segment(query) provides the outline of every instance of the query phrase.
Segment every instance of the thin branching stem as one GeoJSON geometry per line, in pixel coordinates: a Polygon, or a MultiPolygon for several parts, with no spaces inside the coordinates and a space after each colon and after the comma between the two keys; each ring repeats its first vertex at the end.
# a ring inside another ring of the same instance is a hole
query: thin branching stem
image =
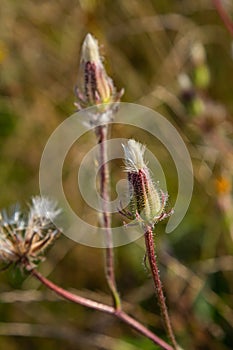
{"type": "Polygon", "coordinates": [[[172,350],[173,348],[167,343],[148,329],[142,324],[121,310],[117,310],[113,307],[102,303],[97,302],[87,298],[82,297],[65,290],[52,282],[35,270],[29,266],[26,268],[30,271],[31,275],[41,282],[41,283],[54,292],[58,295],[69,301],[100,311],[110,314],[114,316],[140,333],[165,350],[172,350]]]}
{"type": "Polygon", "coordinates": [[[109,181],[109,168],[107,160],[107,145],[108,125],[102,125],[97,128],[96,132],[98,137],[99,147],[99,153],[101,169],[100,170],[100,194],[103,201],[103,208],[102,206],[103,214],[103,226],[105,230],[106,247],[105,260],[106,278],[113,297],[114,306],[118,311],[121,307],[121,304],[119,295],[117,290],[115,277],[114,262],[114,257],[112,240],[111,221],[111,217],[109,211],[108,204],[110,200],[109,189],[110,188],[109,181]]]}
{"type": "Polygon", "coordinates": [[[173,348],[176,350],[178,349],[178,345],[177,345],[172,327],[165,300],[165,295],[164,297],[163,289],[160,277],[156,259],[154,244],[153,236],[153,232],[151,226],[147,226],[146,229],[145,236],[145,240],[147,255],[150,266],[151,271],[158,300],[161,312],[162,317],[167,331],[167,333],[171,341],[173,348]]]}

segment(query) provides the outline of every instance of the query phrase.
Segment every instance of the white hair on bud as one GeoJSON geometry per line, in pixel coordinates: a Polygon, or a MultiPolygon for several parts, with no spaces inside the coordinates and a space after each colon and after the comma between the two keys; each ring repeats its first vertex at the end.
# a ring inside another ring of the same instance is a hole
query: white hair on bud
{"type": "Polygon", "coordinates": [[[96,62],[101,62],[99,51],[98,42],[92,35],[88,33],[85,38],[82,47],[81,60],[82,60],[86,62],[93,62],[98,63],[96,62]]]}
{"type": "Polygon", "coordinates": [[[127,144],[128,145],[122,145],[124,150],[125,160],[125,171],[130,172],[136,172],[141,169],[147,168],[147,166],[144,160],[144,155],[146,147],[133,139],[130,139],[127,144]]]}

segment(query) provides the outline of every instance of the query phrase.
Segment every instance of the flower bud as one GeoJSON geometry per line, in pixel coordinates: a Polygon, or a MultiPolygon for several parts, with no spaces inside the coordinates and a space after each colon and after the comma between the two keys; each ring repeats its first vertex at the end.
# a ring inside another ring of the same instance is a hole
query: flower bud
{"type": "Polygon", "coordinates": [[[167,199],[167,194],[165,194],[159,189],[151,178],[150,171],[145,162],[144,159],[145,146],[144,146],[132,139],[129,140],[127,145],[123,145],[125,160],[125,171],[127,172],[129,184],[130,201],[129,206],[129,211],[119,211],[124,215],[132,219],[137,219],[145,224],[153,226],[168,215],[164,211],[167,199]]]}
{"type": "Polygon", "coordinates": [[[79,110],[88,107],[106,103],[118,102],[124,91],[119,92],[118,94],[111,78],[107,74],[103,65],[99,52],[98,42],[91,34],[87,34],[82,46],[78,82],[76,89],[76,94],[78,101],[76,104],[79,110]]]}

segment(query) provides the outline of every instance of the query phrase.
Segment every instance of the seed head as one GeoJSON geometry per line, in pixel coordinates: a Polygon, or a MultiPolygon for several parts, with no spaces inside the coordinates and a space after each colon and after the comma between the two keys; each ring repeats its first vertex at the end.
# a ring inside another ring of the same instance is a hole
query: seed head
{"type": "Polygon", "coordinates": [[[130,139],[126,145],[123,145],[125,160],[125,170],[127,173],[129,185],[129,191],[130,197],[129,210],[120,210],[120,213],[132,220],[136,219],[146,225],[151,225],[152,227],[159,221],[166,217],[168,214],[164,212],[167,199],[167,194],[163,193],[154,182],[151,177],[149,168],[147,166],[144,160],[144,153],[146,148],[142,145],[134,140],[130,139]]]}
{"type": "Polygon", "coordinates": [[[18,264],[22,267],[26,267],[28,265],[32,266],[42,260],[45,249],[59,236],[60,230],[54,225],[52,221],[61,211],[57,208],[56,203],[44,197],[33,197],[30,206],[29,213],[25,215],[18,209],[14,211],[12,215],[8,215],[4,210],[0,215],[0,262],[7,265],[14,263],[18,264]]]}

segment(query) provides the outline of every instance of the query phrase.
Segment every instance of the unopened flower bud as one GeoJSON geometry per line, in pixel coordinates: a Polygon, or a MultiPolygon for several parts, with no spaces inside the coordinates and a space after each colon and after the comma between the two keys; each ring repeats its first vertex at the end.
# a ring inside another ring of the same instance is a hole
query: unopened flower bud
{"type": "Polygon", "coordinates": [[[151,178],[150,171],[145,162],[144,159],[145,146],[144,146],[132,139],[129,140],[127,145],[123,145],[125,157],[125,170],[128,176],[130,197],[129,211],[119,211],[124,215],[131,219],[136,219],[148,225],[154,226],[159,221],[166,217],[167,215],[164,211],[167,199],[167,194],[165,194],[159,189],[151,178]]]}
{"type": "Polygon", "coordinates": [[[123,90],[119,93],[117,92],[112,80],[107,74],[104,67],[100,56],[98,44],[97,40],[90,34],[87,34],[82,46],[79,72],[78,83],[76,89],[76,95],[78,99],[76,105],[79,110],[85,108],[92,106],[96,106],[100,104],[110,103],[114,103],[119,101],[123,93],[123,90]]]}

